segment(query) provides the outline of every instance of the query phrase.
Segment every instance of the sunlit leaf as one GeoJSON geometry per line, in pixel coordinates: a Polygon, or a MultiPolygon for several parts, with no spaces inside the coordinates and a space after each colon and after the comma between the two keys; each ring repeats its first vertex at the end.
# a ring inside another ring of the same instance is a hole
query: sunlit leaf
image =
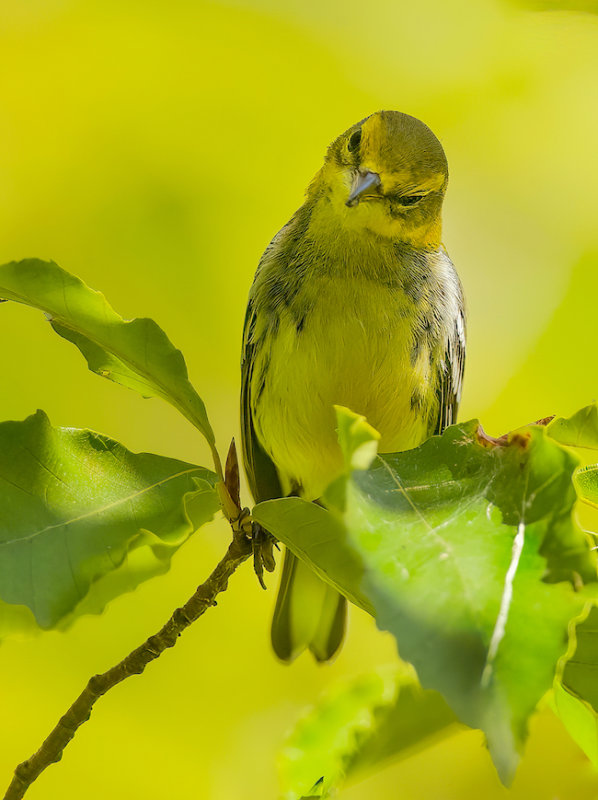
{"type": "Polygon", "coordinates": [[[380,435],[367,421],[364,416],[354,414],[344,407],[336,406],[337,416],[337,434],[342,453],[348,468],[353,469],[367,469],[370,465],[377,452],[377,445],[380,435]]]}
{"type": "Polygon", "coordinates": [[[0,265],[0,297],[28,305],[44,312],[57,333],[77,346],[88,361],[89,370],[136,391],[147,397],[160,397],[170,403],[202,432],[213,448],[214,436],[203,402],[189,381],[186,365],[181,352],[174,347],[164,332],[153,320],[146,318],[125,320],[112,309],[102,294],[87,287],[81,280],[62,269],[56,263],[32,259],[0,265]]]}
{"type": "Polygon", "coordinates": [[[453,426],[412,451],[377,457],[368,471],[357,471],[347,480],[344,509],[326,509],[294,497],[258,504],[253,517],[349,598],[374,614],[380,627],[395,634],[401,657],[414,665],[424,688],[440,690],[463,723],[484,729],[492,756],[503,781],[512,779],[527,733],[527,721],[541,696],[550,688],[558,658],[566,651],[568,621],[581,611],[584,601],[571,584],[596,581],[596,566],[585,536],[572,519],[575,494],[571,478],[578,462],[573,454],[549,438],[542,426],[531,426],[498,443],[481,434],[476,421],[453,426]]]}
{"type": "Polygon", "coordinates": [[[551,421],[547,429],[549,436],[562,444],[577,448],[598,449],[598,404],[594,403],[581,409],[568,418],[558,417],[551,421]]]}
{"type": "MultiPolygon", "coordinates": [[[[588,451],[598,450],[598,404],[594,403],[581,409],[568,418],[557,417],[547,426],[547,434],[560,443],[577,450],[580,457],[588,456],[588,451]]],[[[590,464],[578,469],[574,476],[574,483],[579,498],[590,506],[598,507],[598,465],[590,464]]],[[[590,453],[593,461],[596,454],[590,453]]]]}
{"type": "Polygon", "coordinates": [[[422,690],[416,680],[404,670],[387,670],[360,677],[350,682],[338,685],[299,721],[285,742],[279,757],[280,783],[285,800],[294,800],[311,795],[326,797],[349,778],[362,775],[383,763],[413,754],[439,736],[458,729],[456,718],[438,693],[422,690]]]}
{"type": "Polygon", "coordinates": [[[23,421],[0,423],[0,597],[5,603],[28,606],[41,628],[52,628],[77,608],[81,613],[98,612],[109,599],[168,566],[171,555],[193,531],[212,518],[219,506],[214,486],[216,476],[208,470],[183,462],[146,453],[134,454],[115,441],[88,430],[53,428],[45,414],[40,411],[23,421]],[[114,581],[105,580],[91,607],[83,603],[93,583],[119,569],[131,551],[149,547],[153,555],[132,576],[122,569],[114,581]]]}
{"type": "Polygon", "coordinates": [[[574,476],[574,480],[578,495],[583,501],[593,506],[598,507],[598,465],[592,465],[578,470],[574,476]]]}

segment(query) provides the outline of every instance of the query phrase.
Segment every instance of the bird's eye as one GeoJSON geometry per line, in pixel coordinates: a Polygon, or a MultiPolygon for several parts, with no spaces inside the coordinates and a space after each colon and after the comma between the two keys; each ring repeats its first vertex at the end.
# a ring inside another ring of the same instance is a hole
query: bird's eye
{"type": "Polygon", "coordinates": [[[355,152],[359,146],[361,141],[361,128],[352,134],[348,141],[348,145],[347,145],[349,152],[355,152]]]}
{"type": "Polygon", "coordinates": [[[400,205],[408,207],[413,206],[423,199],[426,195],[405,195],[398,198],[397,200],[400,205]]]}

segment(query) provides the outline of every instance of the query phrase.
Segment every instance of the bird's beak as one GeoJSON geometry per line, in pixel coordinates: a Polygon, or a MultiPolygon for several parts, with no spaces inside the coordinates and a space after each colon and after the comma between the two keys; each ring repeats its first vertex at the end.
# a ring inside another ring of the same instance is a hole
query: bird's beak
{"type": "Polygon", "coordinates": [[[351,193],[346,202],[346,206],[352,207],[358,204],[362,195],[370,189],[380,186],[381,182],[380,176],[377,173],[367,170],[357,172],[353,184],[351,193]]]}

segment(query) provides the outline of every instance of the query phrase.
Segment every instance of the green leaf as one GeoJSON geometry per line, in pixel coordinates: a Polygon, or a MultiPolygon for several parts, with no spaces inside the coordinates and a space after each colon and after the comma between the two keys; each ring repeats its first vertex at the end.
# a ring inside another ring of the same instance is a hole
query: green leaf
{"type": "Polygon", "coordinates": [[[559,676],[555,683],[555,703],[557,712],[572,737],[598,768],[598,607],[592,606],[573,628],[569,652],[563,661],[559,676]]]}
{"type": "Polygon", "coordinates": [[[377,452],[377,444],[381,435],[369,424],[364,416],[356,414],[343,406],[335,406],[337,417],[337,432],[339,442],[345,463],[348,469],[368,469],[377,452]]]}
{"type": "MultiPolygon", "coordinates": [[[[183,462],[146,453],[134,454],[110,438],[87,430],[53,428],[45,414],[40,411],[21,422],[0,422],[0,598],[6,603],[28,606],[42,629],[54,627],[78,606],[98,580],[119,568],[133,549],[151,548],[153,566],[144,565],[146,576],[165,569],[172,554],[193,531],[212,518],[219,506],[214,486],[217,477],[208,470],[183,462]]],[[[101,604],[127,588],[122,579],[104,583],[101,604]]],[[[94,608],[82,606],[81,614],[100,609],[96,595],[94,608]]]]}
{"type": "Polygon", "coordinates": [[[162,330],[153,320],[145,318],[125,320],[112,309],[102,294],[89,288],[81,280],[62,269],[56,263],[32,259],[0,265],[0,297],[39,309],[45,313],[55,331],[62,337],[75,344],[86,358],[91,371],[134,390],[146,397],[159,397],[170,403],[204,435],[214,452],[214,436],[203,402],[189,381],[186,365],[182,353],[176,349],[162,330]]]}
{"type": "Polygon", "coordinates": [[[591,506],[598,507],[598,465],[593,465],[579,469],[575,474],[574,481],[578,496],[584,502],[591,506]]]}
{"type": "Polygon", "coordinates": [[[327,797],[348,779],[366,772],[382,763],[411,755],[439,736],[457,730],[455,717],[439,694],[422,690],[413,676],[405,670],[381,670],[333,687],[296,725],[288,737],[279,755],[278,764],[281,788],[284,800],[297,800],[308,796],[327,797]]]}
{"type": "MultiPolygon", "coordinates": [[[[547,434],[552,438],[562,444],[580,451],[577,455],[584,459],[588,456],[584,451],[598,450],[598,404],[594,403],[583,408],[568,418],[557,417],[547,426],[547,434]]],[[[590,506],[598,509],[598,465],[591,464],[579,468],[574,475],[574,482],[578,498],[590,506]]]]}
{"type": "Polygon", "coordinates": [[[570,478],[578,463],[574,455],[547,436],[544,427],[532,426],[498,442],[482,434],[476,421],[450,427],[412,451],[378,456],[368,471],[355,471],[346,482],[344,509],[326,509],[293,497],[261,503],[253,511],[254,518],[354,602],[375,614],[379,627],[395,634],[401,657],[413,664],[424,687],[440,691],[463,723],[483,729],[500,776],[506,783],[512,779],[527,733],[527,721],[541,696],[551,687],[557,660],[565,652],[568,621],[580,612],[585,600],[574,591],[572,583],[597,580],[595,561],[585,536],[571,517],[576,495],[570,478]]]}
{"type": "Polygon", "coordinates": [[[557,417],[548,424],[547,431],[549,436],[562,444],[577,448],[598,449],[598,404],[594,403],[581,409],[568,418],[557,417]]]}

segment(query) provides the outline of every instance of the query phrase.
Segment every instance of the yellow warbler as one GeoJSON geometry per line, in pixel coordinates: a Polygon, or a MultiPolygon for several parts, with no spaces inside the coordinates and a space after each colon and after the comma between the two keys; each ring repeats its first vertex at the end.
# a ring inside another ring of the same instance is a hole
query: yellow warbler
{"type": "MultiPolygon", "coordinates": [[[[315,501],[342,469],[342,457],[335,430],[334,404],[345,406],[365,416],[381,435],[380,452],[393,452],[413,447],[455,420],[462,382],[465,347],[464,301],[459,279],[441,241],[441,211],[448,178],[448,165],[442,146],[430,129],[417,119],[396,111],[379,111],[351,127],[330,145],[323,165],[307,189],[306,201],[274,238],[260,260],[249,298],[243,344],[241,409],[245,466],[255,501],[293,494],[315,501]]],[[[273,647],[280,659],[291,660],[307,647],[320,662],[330,659],[342,642],[346,613],[346,600],[287,550],[272,628],[273,647]]]]}

